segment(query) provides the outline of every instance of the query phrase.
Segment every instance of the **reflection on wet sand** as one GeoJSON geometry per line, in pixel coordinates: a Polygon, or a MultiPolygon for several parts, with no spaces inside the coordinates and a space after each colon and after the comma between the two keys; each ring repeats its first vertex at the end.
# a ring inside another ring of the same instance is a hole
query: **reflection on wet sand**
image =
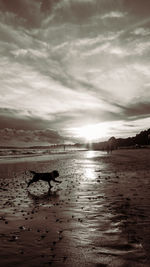
{"type": "Polygon", "coordinates": [[[134,155],[130,150],[130,154],[133,158],[128,159],[129,152],[117,152],[110,156],[106,155],[104,152],[90,151],[88,152],[82,152],[66,155],[49,162],[45,162],[5,165],[1,165],[1,172],[3,175],[1,178],[1,221],[3,232],[1,236],[3,240],[1,252],[3,266],[9,265],[8,252],[11,257],[12,265],[24,262],[22,266],[30,265],[33,266],[43,266],[53,264],[53,266],[87,266],[91,267],[96,266],[149,266],[150,245],[149,241],[150,233],[149,229],[150,215],[149,209],[150,205],[149,188],[150,190],[149,175],[149,165],[146,163],[149,152],[144,156],[140,154],[136,161],[134,159],[134,155]],[[44,182],[39,182],[32,186],[27,191],[26,180],[30,179],[28,171],[32,169],[43,172],[58,169],[60,174],[61,185],[54,185],[51,191],[44,182]],[[15,246],[12,250],[10,239],[15,242],[15,246]],[[19,251],[21,256],[16,256],[19,251]],[[136,171],[138,163],[139,169],[136,171]],[[5,170],[9,167],[9,171],[5,170]]]}
{"type": "Polygon", "coordinates": [[[28,196],[31,200],[32,201],[34,206],[40,205],[42,203],[43,205],[47,205],[45,204],[50,205],[51,203],[51,201],[58,201],[59,199],[59,195],[57,191],[53,191],[50,189],[48,189],[48,191],[44,193],[40,194],[42,193],[33,193],[28,190],[28,196]]]}
{"type": "Polygon", "coordinates": [[[96,178],[96,176],[94,170],[94,166],[92,165],[91,167],[87,167],[85,170],[85,178],[90,179],[91,179],[91,180],[96,178]]]}

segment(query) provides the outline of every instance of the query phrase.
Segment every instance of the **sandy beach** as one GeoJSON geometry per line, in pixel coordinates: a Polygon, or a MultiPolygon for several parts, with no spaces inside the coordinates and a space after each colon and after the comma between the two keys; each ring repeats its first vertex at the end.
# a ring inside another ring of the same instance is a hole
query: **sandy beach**
{"type": "Polygon", "coordinates": [[[150,190],[150,150],[146,149],[136,149],[132,150],[118,150],[110,154],[98,151],[78,151],[40,157],[11,159],[0,160],[0,230],[0,246],[1,266],[74,266],[88,267],[113,266],[134,266],[138,267],[143,266],[150,266],[150,190]],[[61,184],[55,184],[50,192],[48,186],[45,182],[40,181],[32,185],[27,190],[27,182],[33,176],[28,172],[31,170],[42,172],[49,172],[55,169],[58,170],[60,174],[59,180],[61,184]]]}

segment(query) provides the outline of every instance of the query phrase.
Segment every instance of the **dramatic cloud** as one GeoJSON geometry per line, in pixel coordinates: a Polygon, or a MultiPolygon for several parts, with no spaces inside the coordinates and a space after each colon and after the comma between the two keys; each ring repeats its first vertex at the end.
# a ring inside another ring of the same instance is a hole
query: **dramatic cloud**
{"type": "Polygon", "coordinates": [[[120,136],[126,136],[149,127],[150,107],[150,64],[149,59],[150,23],[149,12],[150,4],[148,0],[137,0],[133,1],[125,0],[43,0],[0,0],[0,73],[1,87],[0,91],[1,129],[13,129],[27,131],[44,131],[50,129],[56,131],[61,135],[73,136],[75,133],[72,129],[91,124],[107,123],[107,136],[117,134],[117,127],[120,127],[120,136]],[[134,125],[134,129],[128,126],[128,121],[134,125]]]}
{"type": "Polygon", "coordinates": [[[16,146],[22,145],[26,146],[37,145],[43,145],[63,143],[65,140],[64,138],[60,136],[57,132],[49,129],[43,130],[37,130],[31,131],[19,130],[6,128],[1,130],[0,131],[0,145],[3,146],[11,146],[12,144],[16,146]]]}

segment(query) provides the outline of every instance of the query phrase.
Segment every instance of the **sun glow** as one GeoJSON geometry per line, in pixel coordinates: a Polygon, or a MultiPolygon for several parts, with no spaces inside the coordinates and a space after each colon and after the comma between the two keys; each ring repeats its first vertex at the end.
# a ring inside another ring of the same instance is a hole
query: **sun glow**
{"type": "Polygon", "coordinates": [[[105,138],[107,134],[108,125],[104,124],[106,123],[100,123],[102,124],[89,125],[82,127],[78,128],[74,128],[73,130],[76,136],[80,138],[82,138],[89,142],[92,141],[97,141],[101,139],[101,138],[105,138]]]}

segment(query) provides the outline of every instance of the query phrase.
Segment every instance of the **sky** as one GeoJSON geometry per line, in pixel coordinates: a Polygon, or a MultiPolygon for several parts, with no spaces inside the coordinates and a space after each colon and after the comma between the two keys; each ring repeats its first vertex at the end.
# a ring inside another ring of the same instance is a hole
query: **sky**
{"type": "Polygon", "coordinates": [[[100,141],[107,140],[110,136],[121,137],[133,136],[141,131],[149,128],[150,124],[150,18],[149,14],[150,6],[150,0],[29,0],[0,0],[0,122],[0,145],[35,145],[39,144],[43,145],[67,142],[74,142],[88,139],[100,141]]]}

